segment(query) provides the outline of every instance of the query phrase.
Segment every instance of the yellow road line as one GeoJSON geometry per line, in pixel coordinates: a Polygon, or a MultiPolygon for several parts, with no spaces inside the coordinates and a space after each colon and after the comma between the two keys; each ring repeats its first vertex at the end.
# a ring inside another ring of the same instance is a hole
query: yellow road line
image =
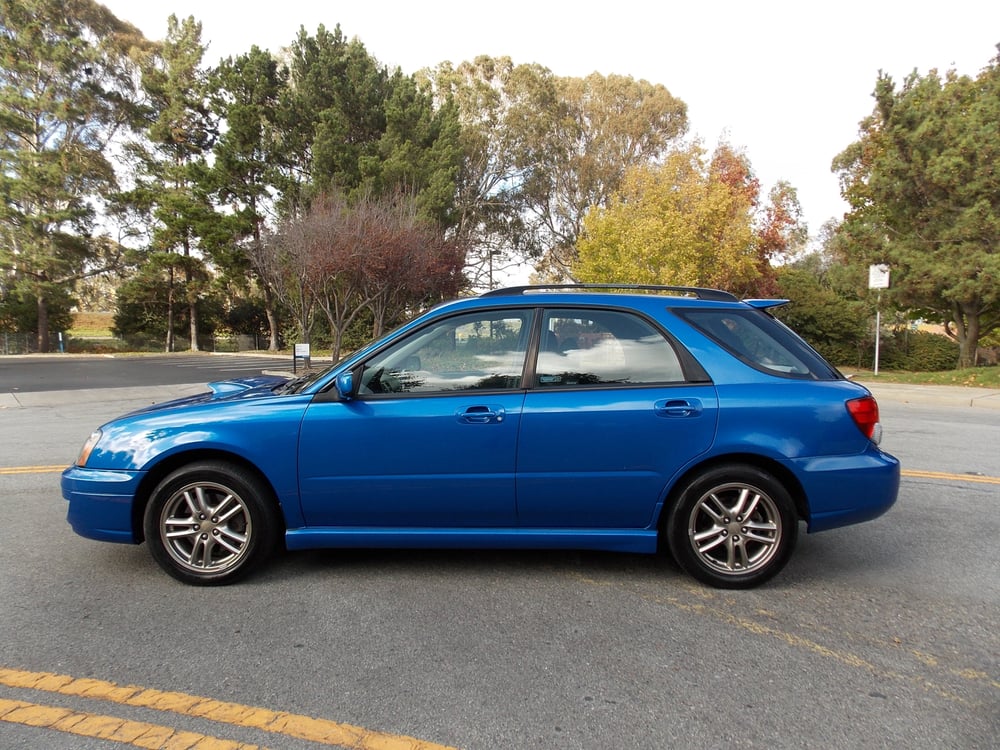
{"type": "Polygon", "coordinates": [[[994,477],[982,475],[970,474],[957,474],[941,472],[924,471],[916,470],[905,470],[901,472],[903,476],[917,478],[965,481],[976,483],[1000,484],[1000,477],[994,477]]]}
{"type": "Polygon", "coordinates": [[[62,472],[66,467],[66,465],[60,465],[58,466],[32,466],[16,467],[0,468],[0,475],[23,474],[46,473],[51,473],[62,472]]]}
{"type": "Polygon", "coordinates": [[[83,737],[96,738],[147,749],[172,748],[191,750],[262,750],[259,746],[227,740],[149,723],[126,720],[116,717],[77,712],[71,710],[0,698],[0,722],[50,729],[83,737]]]}
{"type": "MultiPolygon", "coordinates": [[[[41,672],[30,672],[0,667],[0,684],[13,688],[37,690],[58,694],[112,702],[123,705],[147,708],[264,731],[313,742],[359,750],[456,750],[447,746],[420,740],[410,737],[379,732],[348,724],[186,694],[132,686],[123,686],[107,681],[41,672]]],[[[204,750],[215,746],[192,746],[204,750]]]]}
{"type": "MultiPolygon", "coordinates": [[[[748,617],[735,614],[714,604],[719,601],[719,596],[715,591],[690,588],[687,592],[703,602],[691,602],[677,596],[636,592],[637,596],[643,600],[675,608],[683,612],[711,618],[729,625],[740,628],[755,635],[780,640],[790,647],[810,652],[821,657],[834,660],[852,668],[866,671],[880,677],[909,684],[952,702],[965,704],[969,701],[946,686],[942,686],[921,675],[911,676],[901,672],[880,667],[874,663],[850,651],[833,648],[811,639],[748,617]]],[[[963,680],[981,683],[995,689],[1000,689],[1000,683],[981,670],[962,670],[948,669],[948,673],[963,680]]],[[[570,577],[589,585],[603,587],[612,587],[616,585],[615,581],[597,579],[573,572],[570,577]]]]}
{"type": "MultiPolygon", "coordinates": [[[[852,652],[829,647],[810,639],[750,618],[733,614],[726,610],[710,605],[685,602],[676,597],[655,595],[648,598],[654,601],[667,603],[680,610],[706,615],[759,636],[764,636],[780,640],[794,648],[811,652],[818,656],[838,661],[850,667],[866,671],[874,675],[900,682],[907,683],[955,703],[968,703],[966,699],[947,687],[941,686],[921,675],[910,676],[898,671],[879,667],[874,663],[852,652]]],[[[992,683],[992,687],[998,687],[997,683],[992,683]]]]}

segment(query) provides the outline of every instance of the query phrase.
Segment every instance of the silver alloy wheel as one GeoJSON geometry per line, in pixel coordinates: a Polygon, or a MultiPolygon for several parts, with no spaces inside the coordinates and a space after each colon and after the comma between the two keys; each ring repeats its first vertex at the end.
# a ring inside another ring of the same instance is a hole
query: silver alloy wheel
{"type": "Polygon", "coordinates": [[[163,545],[173,560],[182,567],[197,573],[217,573],[237,566],[249,552],[253,526],[249,510],[244,500],[232,490],[220,484],[201,481],[182,486],[164,503],[158,526],[163,545]]]}
{"type": "Polygon", "coordinates": [[[742,482],[733,482],[714,487],[699,498],[693,506],[688,519],[687,529],[691,547],[702,563],[722,575],[743,576],[767,565],[780,549],[783,530],[782,519],[778,506],[770,496],[756,487],[742,482]]]}

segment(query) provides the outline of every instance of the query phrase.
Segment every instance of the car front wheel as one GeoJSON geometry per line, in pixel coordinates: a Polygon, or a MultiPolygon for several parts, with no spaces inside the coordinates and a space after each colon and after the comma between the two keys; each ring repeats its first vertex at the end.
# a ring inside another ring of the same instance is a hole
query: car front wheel
{"type": "Polygon", "coordinates": [[[749,588],[763,583],[778,573],[788,561],[797,539],[797,518],[792,500],[785,488],[771,475],[753,466],[745,465],[719,466],[695,478],[681,493],[668,518],[667,535],[670,548],[679,565],[700,581],[719,588],[749,588]]]}
{"type": "Polygon", "coordinates": [[[144,515],[145,537],[153,558],[171,576],[186,583],[198,585],[215,585],[232,583],[243,577],[272,554],[279,533],[273,493],[253,474],[245,469],[220,462],[198,462],[178,469],[161,481],[152,494],[144,515]]]}

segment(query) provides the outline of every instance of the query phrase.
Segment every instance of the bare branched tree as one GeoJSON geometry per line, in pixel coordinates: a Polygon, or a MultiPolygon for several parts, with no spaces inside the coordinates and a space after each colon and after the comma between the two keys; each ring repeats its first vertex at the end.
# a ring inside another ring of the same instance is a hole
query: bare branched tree
{"type": "Polygon", "coordinates": [[[338,192],[317,196],[303,215],[282,225],[275,237],[250,257],[256,271],[274,287],[276,295],[293,311],[303,337],[308,342],[317,311],[324,313],[332,335],[334,360],[340,357],[345,332],[367,310],[372,312],[374,337],[429,304],[457,295],[465,283],[462,270],[466,258],[462,244],[446,237],[440,228],[419,216],[414,196],[402,193],[390,198],[363,197],[352,205],[338,192]]]}

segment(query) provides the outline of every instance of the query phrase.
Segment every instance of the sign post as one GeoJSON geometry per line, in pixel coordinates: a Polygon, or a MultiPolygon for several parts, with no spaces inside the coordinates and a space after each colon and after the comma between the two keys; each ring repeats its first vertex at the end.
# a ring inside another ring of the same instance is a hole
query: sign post
{"type": "Polygon", "coordinates": [[[878,290],[876,313],[874,366],[873,374],[877,376],[879,371],[880,337],[880,310],[881,290],[889,287],[890,283],[890,271],[888,265],[882,264],[876,264],[869,267],[869,281],[868,285],[869,289],[874,289],[878,290]]]}
{"type": "Polygon", "coordinates": [[[304,360],[304,366],[307,370],[310,366],[310,344],[306,343],[294,343],[293,364],[293,375],[298,371],[296,365],[299,359],[304,360]]]}

